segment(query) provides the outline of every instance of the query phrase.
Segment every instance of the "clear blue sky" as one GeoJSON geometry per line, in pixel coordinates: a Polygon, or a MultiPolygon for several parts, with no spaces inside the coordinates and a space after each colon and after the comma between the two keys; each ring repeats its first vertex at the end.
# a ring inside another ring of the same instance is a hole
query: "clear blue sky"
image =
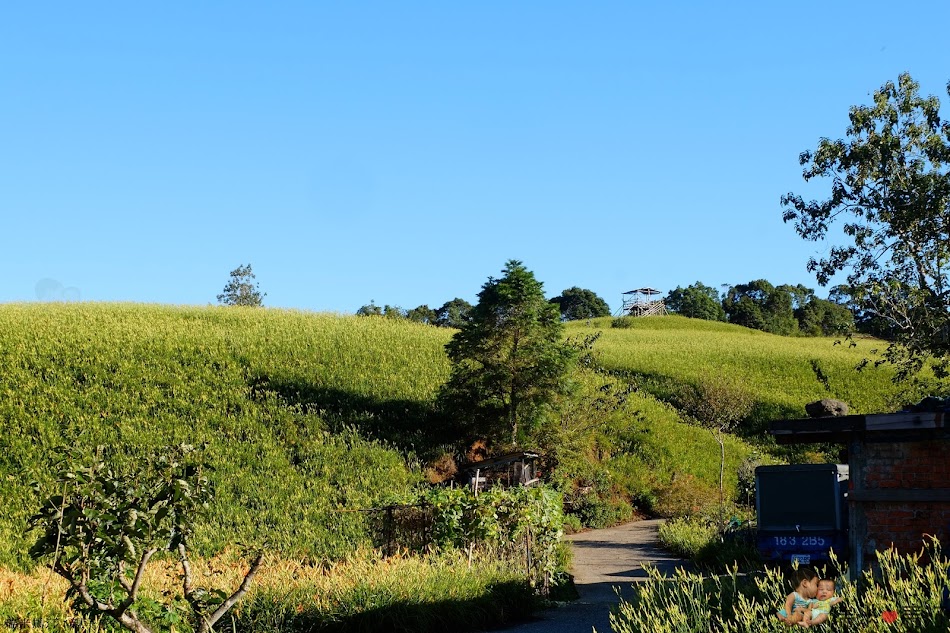
{"type": "Polygon", "coordinates": [[[622,291],[646,285],[665,291],[697,281],[716,286],[757,279],[817,286],[805,269],[806,258],[827,246],[804,242],[781,219],[780,195],[789,191],[822,195],[828,187],[805,188],[796,157],[823,136],[843,137],[849,105],[868,102],[870,92],[905,70],[946,104],[950,65],[950,3],[839,2],[731,3],[545,2],[12,3],[0,13],[0,211],[3,216],[0,302],[53,297],[181,304],[213,304],[233,267],[251,262],[268,306],[351,313],[365,303],[438,306],[457,295],[473,302],[481,285],[514,257],[536,273],[550,297],[575,284],[596,291],[616,310],[622,291]]]}

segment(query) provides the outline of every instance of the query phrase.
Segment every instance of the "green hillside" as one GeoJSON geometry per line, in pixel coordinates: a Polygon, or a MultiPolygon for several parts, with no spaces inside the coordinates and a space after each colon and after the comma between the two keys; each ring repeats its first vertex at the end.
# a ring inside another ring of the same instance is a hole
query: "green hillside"
{"type": "Polygon", "coordinates": [[[90,450],[99,445],[125,454],[174,443],[207,444],[218,489],[213,525],[206,525],[199,535],[203,551],[214,551],[233,541],[266,538],[288,556],[321,556],[363,540],[360,513],[339,513],[339,509],[369,507],[386,497],[400,495],[421,477],[402,452],[362,439],[346,427],[361,423],[373,429],[394,420],[407,421],[402,430],[408,437],[417,431],[437,387],[449,370],[441,349],[450,334],[434,328],[381,320],[268,310],[89,304],[67,305],[34,304],[0,306],[0,494],[6,506],[0,518],[0,564],[23,563],[26,546],[21,533],[36,504],[29,481],[49,482],[57,449],[71,445],[90,450]]]}
{"type": "Polygon", "coordinates": [[[754,393],[757,404],[753,422],[759,422],[751,432],[761,432],[761,423],[784,417],[805,417],[804,404],[827,397],[845,400],[855,414],[888,410],[898,403],[901,394],[892,382],[891,368],[870,366],[859,372],[854,369],[864,358],[876,356],[876,350],[886,344],[872,339],[856,340],[857,346],[834,338],[808,337],[784,337],[725,323],[698,320],[677,316],[656,317],[613,319],[607,318],[569,323],[568,333],[575,336],[594,330],[603,332],[597,347],[597,361],[605,369],[633,377],[645,391],[664,399],[684,384],[695,384],[708,375],[724,374],[734,378],[754,393]]]}
{"type": "MultiPolygon", "coordinates": [[[[301,559],[341,555],[367,538],[361,513],[343,512],[398,498],[422,479],[422,462],[455,441],[450,428],[434,414],[434,396],[450,370],[443,348],[453,331],[400,320],[256,309],[105,304],[11,304],[0,306],[0,494],[6,506],[0,517],[0,565],[26,565],[25,521],[37,505],[30,480],[49,485],[59,449],[70,447],[134,456],[153,448],[177,443],[206,444],[218,492],[210,523],[202,527],[198,544],[204,553],[217,552],[227,543],[265,538],[285,556],[301,559]]],[[[718,478],[718,447],[708,433],[690,425],[664,399],[678,387],[713,371],[736,375],[755,392],[759,422],[775,415],[800,415],[803,403],[831,394],[849,401],[857,411],[880,410],[894,394],[885,371],[855,373],[852,368],[864,353],[823,339],[788,339],[721,324],[669,317],[637,320],[624,328],[611,327],[611,319],[569,324],[570,336],[603,331],[595,349],[597,361],[608,373],[578,372],[578,416],[597,417],[600,388],[633,382],[638,388],[596,433],[572,444],[574,459],[564,459],[558,482],[575,504],[584,505],[588,488],[619,502],[657,508],[674,481],[694,479],[707,494],[718,478]],[[830,391],[815,377],[814,363],[827,378],[830,391]]],[[[743,440],[731,439],[727,447],[730,486],[755,434],[743,440]]]]}

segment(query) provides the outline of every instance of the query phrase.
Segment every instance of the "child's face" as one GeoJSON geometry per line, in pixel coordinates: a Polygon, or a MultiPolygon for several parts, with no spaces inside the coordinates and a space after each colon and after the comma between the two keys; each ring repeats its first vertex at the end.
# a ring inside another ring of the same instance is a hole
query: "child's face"
{"type": "Polygon", "coordinates": [[[816,577],[809,580],[805,580],[801,582],[802,589],[801,593],[806,597],[811,598],[817,597],[816,596],[818,588],[819,578],[816,577]]]}
{"type": "Polygon", "coordinates": [[[835,592],[835,586],[833,581],[822,581],[818,583],[816,599],[821,600],[827,600],[834,596],[835,592]]]}

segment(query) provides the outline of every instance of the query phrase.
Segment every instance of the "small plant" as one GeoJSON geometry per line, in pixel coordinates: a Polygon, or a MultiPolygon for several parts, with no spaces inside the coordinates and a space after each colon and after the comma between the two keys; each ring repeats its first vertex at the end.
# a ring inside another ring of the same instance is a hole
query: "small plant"
{"type": "Polygon", "coordinates": [[[757,450],[753,450],[750,454],[745,457],[739,465],[737,472],[736,501],[748,507],[754,507],[755,499],[755,468],[764,464],[757,450]]]}
{"type": "Polygon", "coordinates": [[[212,496],[210,483],[193,447],[184,445],[125,464],[114,455],[107,460],[101,447],[90,465],[77,452],[64,451],[56,486],[61,492],[48,497],[30,523],[32,529],[42,532],[29,553],[35,560],[50,560],[51,569],[69,582],[67,593],[79,610],[94,616],[108,616],[134,633],[152,633],[148,621],[167,628],[179,623],[184,612],[197,633],[206,633],[246,592],[262,562],[263,552],[258,553],[238,588],[230,594],[222,590],[207,591],[195,585],[186,547],[196,519],[207,509],[212,496]],[[140,594],[142,582],[149,560],[162,549],[177,552],[180,560],[185,606],[174,600],[166,605],[140,594]]]}

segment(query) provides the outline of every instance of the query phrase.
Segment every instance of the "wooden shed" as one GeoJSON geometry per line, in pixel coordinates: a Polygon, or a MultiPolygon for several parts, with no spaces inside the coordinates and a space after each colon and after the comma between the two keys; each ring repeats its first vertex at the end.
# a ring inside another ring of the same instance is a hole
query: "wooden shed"
{"type": "Polygon", "coordinates": [[[493,485],[514,486],[531,486],[539,482],[536,466],[536,462],[539,457],[537,453],[522,451],[492,457],[463,465],[460,469],[466,484],[480,488],[493,485]]]}
{"type": "Polygon", "coordinates": [[[837,443],[846,445],[850,476],[847,497],[850,516],[850,568],[855,576],[873,563],[875,552],[892,546],[902,553],[919,552],[926,534],[945,542],[950,536],[950,430],[947,425],[950,412],[922,411],[775,421],[769,430],[779,444],[814,443],[837,443]]]}

